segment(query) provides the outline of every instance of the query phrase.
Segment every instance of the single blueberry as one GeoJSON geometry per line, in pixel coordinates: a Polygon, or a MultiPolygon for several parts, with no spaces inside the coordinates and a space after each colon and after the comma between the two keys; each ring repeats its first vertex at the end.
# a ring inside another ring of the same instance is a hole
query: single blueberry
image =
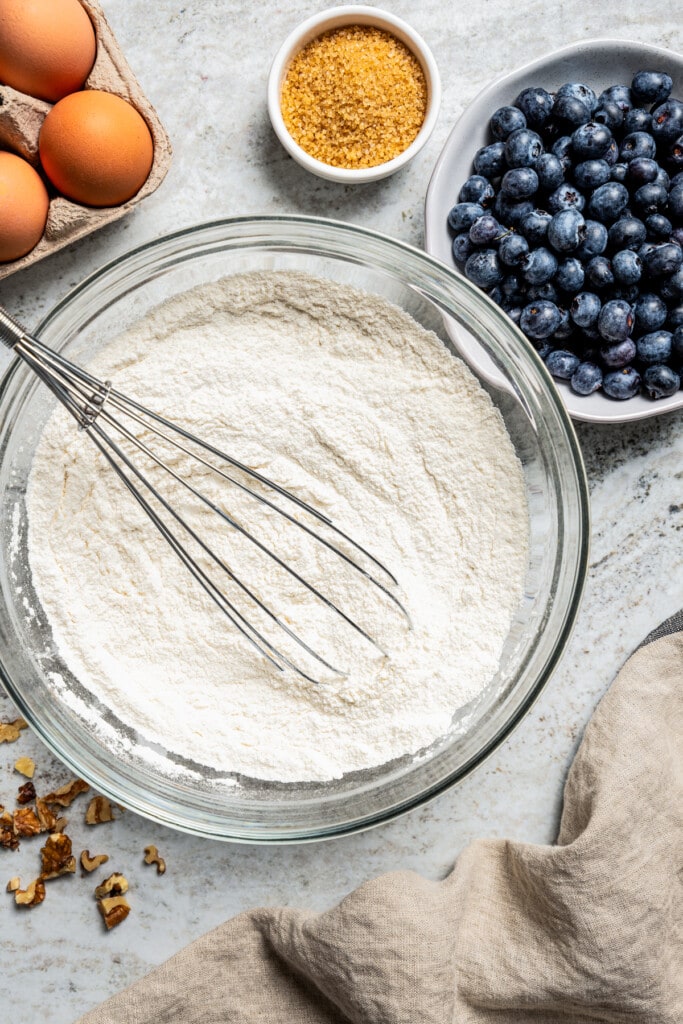
{"type": "Polygon", "coordinates": [[[583,241],[576,252],[576,256],[580,259],[585,260],[590,260],[593,256],[602,254],[607,247],[608,241],[608,231],[606,227],[598,221],[590,219],[586,219],[583,234],[583,241]]]}
{"type": "Polygon", "coordinates": [[[508,137],[504,144],[504,156],[509,168],[528,167],[532,168],[535,163],[543,152],[543,144],[539,135],[527,128],[514,130],[508,137]]]}
{"type": "Polygon", "coordinates": [[[500,185],[501,191],[507,198],[513,201],[517,201],[529,198],[537,192],[539,185],[538,173],[530,167],[523,166],[511,169],[504,174],[500,185]]]}
{"type": "Polygon", "coordinates": [[[654,110],[652,114],[652,135],[659,142],[671,142],[683,133],[683,102],[675,99],[669,99],[654,110]]]}
{"type": "Polygon", "coordinates": [[[549,191],[556,189],[564,181],[564,168],[559,158],[551,153],[542,153],[536,162],[534,168],[538,176],[539,186],[549,191]]]}
{"type": "MultiPolygon", "coordinates": [[[[525,286],[521,279],[515,274],[508,274],[503,279],[501,283],[501,289],[505,297],[515,300],[513,304],[517,304],[517,300],[521,297],[523,290],[525,286]]],[[[501,256],[501,251],[499,248],[499,259],[501,256]]],[[[517,236],[508,236],[512,238],[517,236]]]]}
{"type": "Polygon", "coordinates": [[[606,395],[615,400],[627,400],[639,393],[641,381],[640,375],[632,366],[628,366],[604,375],[603,382],[603,390],[606,395]]]}
{"type": "Polygon", "coordinates": [[[617,182],[622,183],[626,182],[628,165],[623,163],[616,163],[610,167],[610,179],[617,182]]]}
{"type": "Polygon", "coordinates": [[[659,166],[656,178],[654,179],[654,183],[663,187],[669,192],[671,185],[671,180],[669,175],[663,167],[659,166]]]}
{"type": "Polygon", "coordinates": [[[496,140],[504,141],[512,131],[526,127],[527,123],[525,116],[521,110],[516,107],[510,106],[503,106],[494,112],[489,123],[491,132],[496,140]]]}
{"type": "Polygon", "coordinates": [[[565,182],[558,187],[555,191],[550,194],[547,200],[547,207],[550,212],[554,214],[567,209],[574,208],[578,210],[583,210],[585,203],[585,198],[579,190],[574,186],[565,182]]]}
{"type": "Polygon", "coordinates": [[[637,250],[645,241],[647,233],[646,228],[642,221],[637,218],[624,215],[614,222],[609,229],[609,244],[614,250],[629,249],[637,250]]]}
{"type": "Polygon", "coordinates": [[[553,119],[560,127],[566,130],[572,130],[575,126],[580,125],[586,122],[590,119],[590,111],[587,105],[575,97],[568,95],[561,95],[557,93],[553,110],[553,119]]]}
{"type": "Polygon", "coordinates": [[[673,84],[672,78],[667,73],[660,71],[651,71],[643,70],[636,73],[631,83],[631,90],[633,95],[638,102],[645,104],[661,103],[669,97],[673,84]]]}
{"type": "Polygon", "coordinates": [[[648,397],[654,400],[671,396],[677,392],[681,386],[681,376],[669,366],[659,364],[648,367],[643,374],[643,386],[648,397]]]}
{"type": "Polygon", "coordinates": [[[573,160],[572,143],[572,139],[570,135],[563,135],[554,141],[552,146],[551,153],[559,159],[564,169],[565,173],[571,168],[573,160]]]}
{"type": "Polygon", "coordinates": [[[566,350],[558,349],[549,353],[545,360],[546,365],[549,371],[555,378],[567,380],[571,378],[579,366],[580,360],[578,356],[573,353],[566,350]]]}
{"type": "Polygon", "coordinates": [[[637,251],[640,258],[643,263],[648,256],[657,248],[658,243],[648,240],[639,247],[637,251]]]}
{"type": "Polygon", "coordinates": [[[570,257],[560,262],[555,276],[554,281],[559,288],[570,293],[575,294],[580,291],[583,286],[585,277],[583,265],[578,258],[570,257]]]}
{"type": "Polygon", "coordinates": [[[475,173],[488,179],[494,179],[500,176],[504,172],[505,166],[505,145],[501,140],[479,149],[474,157],[473,164],[475,173]]]}
{"type": "Polygon", "coordinates": [[[456,235],[464,231],[468,231],[472,224],[484,214],[484,208],[477,203],[467,202],[463,202],[455,205],[450,211],[448,215],[448,226],[456,235]]]}
{"type": "Polygon", "coordinates": [[[618,342],[623,341],[631,335],[634,323],[634,315],[630,304],[622,300],[611,300],[604,304],[601,309],[598,320],[598,331],[604,340],[610,342],[618,342]]]}
{"type": "Polygon", "coordinates": [[[645,157],[635,157],[626,165],[627,169],[627,179],[629,184],[634,183],[638,186],[654,182],[657,176],[659,169],[659,165],[655,160],[645,157]]]}
{"type": "Polygon", "coordinates": [[[530,246],[537,245],[544,242],[547,237],[548,226],[552,218],[551,214],[544,210],[535,209],[529,212],[522,220],[520,224],[520,230],[527,240],[530,246]]]}
{"type": "Polygon", "coordinates": [[[585,267],[585,273],[586,283],[596,290],[601,290],[614,284],[615,279],[610,260],[600,254],[591,258],[587,263],[585,267]]]}
{"type": "Polygon", "coordinates": [[[615,166],[619,158],[619,147],[615,138],[612,138],[602,158],[607,162],[608,166],[612,167],[615,166]]]}
{"type": "Polygon", "coordinates": [[[544,246],[531,250],[521,263],[521,269],[523,277],[529,284],[536,285],[542,284],[552,279],[556,272],[558,264],[555,255],[544,246]]]}
{"type": "Polygon", "coordinates": [[[597,324],[602,302],[596,294],[585,291],[575,295],[570,307],[570,314],[572,319],[577,326],[584,328],[591,328],[597,324]]]}
{"type": "Polygon", "coordinates": [[[572,145],[575,155],[582,160],[604,157],[612,139],[612,134],[606,126],[593,121],[588,121],[577,128],[572,135],[572,145]]]}
{"type": "Polygon", "coordinates": [[[624,110],[616,103],[612,101],[608,101],[596,109],[591,118],[594,122],[602,124],[609,128],[612,132],[616,131],[622,127],[625,115],[624,110]]]}
{"type": "Polygon", "coordinates": [[[636,284],[640,279],[642,275],[642,263],[637,253],[630,249],[624,249],[615,253],[612,258],[612,267],[615,279],[619,282],[628,285],[636,284]]]}
{"type": "Polygon", "coordinates": [[[659,296],[653,293],[642,293],[634,305],[635,325],[636,331],[644,333],[654,331],[662,327],[667,317],[667,306],[659,296]]]}
{"type": "Polygon", "coordinates": [[[638,131],[650,132],[652,125],[652,117],[650,113],[637,107],[625,113],[622,129],[626,134],[638,131]]]}
{"type": "Polygon", "coordinates": [[[456,235],[452,243],[452,251],[455,261],[459,263],[464,263],[472,252],[474,248],[469,236],[469,232],[464,232],[456,235]]]}
{"type": "Polygon", "coordinates": [[[583,238],[583,232],[585,228],[585,221],[579,210],[574,207],[561,210],[554,215],[548,226],[548,240],[550,244],[556,251],[561,253],[574,251],[578,248],[583,238]]]}
{"type": "Polygon", "coordinates": [[[523,90],[514,101],[514,105],[522,111],[529,125],[535,128],[544,126],[548,121],[552,113],[554,102],[553,96],[543,88],[537,87],[530,87],[523,90]]]}
{"type": "Polygon", "coordinates": [[[683,297],[683,267],[671,274],[666,276],[660,280],[659,292],[661,296],[665,301],[673,303],[679,302],[683,297]]]}
{"type": "Polygon", "coordinates": [[[596,94],[593,89],[583,83],[575,82],[570,82],[562,85],[556,92],[556,97],[563,96],[571,96],[585,105],[591,113],[598,107],[598,100],[596,94]]]}
{"type": "Polygon", "coordinates": [[[537,340],[542,340],[547,338],[555,332],[561,321],[561,315],[557,306],[552,302],[545,300],[541,300],[526,306],[522,311],[520,322],[521,329],[530,338],[537,340]]]}
{"type": "Polygon", "coordinates": [[[632,159],[640,157],[649,158],[654,158],[656,154],[656,142],[652,134],[641,131],[637,131],[627,135],[623,140],[619,149],[619,156],[622,162],[628,163],[632,159]]]}
{"type": "Polygon", "coordinates": [[[492,244],[502,233],[501,227],[496,219],[488,213],[474,221],[469,230],[469,236],[472,243],[479,246],[488,245],[492,244]]]}
{"type": "Polygon", "coordinates": [[[637,357],[642,366],[648,366],[668,362],[671,356],[672,346],[672,333],[664,330],[658,330],[641,336],[636,342],[637,357]]]}
{"type": "Polygon", "coordinates": [[[671,221],[664,215],[660,213],[656,213],[648,216],[645,221],[645,226],[647,230],[649,238],[655,240],[666,240],[671,238],[674,229],[671,221]]]}
{"type": "Polygon", "coordinates": [[[575,393],[584,396],[586,396],[600,389],[602,385],[603,375],[601,368],[595,362],[584,361],[579,363],[570,380],[570,386],[575,393]]]}
{"type": "Polygon", "coordinates": [[[654,247],[644,258],[644,268],[653,277],[675,274],[683,263],[683,249],[675,243],[663,243],[654,247]]]}
{"type": "Polygon", "coordinates": [[[495,191],[489,180],[481,175],[471,175],[465,182],[461,188],[458,196],[459,202],[466,202],[477,203],[485,209],[490,206],[495,198],[495,191]]]}
{"type": "Polygon", "coordinates": [[[481,288],[485,289],[499,283],[504,276],[502,272],[496,251],[492,249],[483,249],[472,253],[468,258],[465,265],[465,274],[469,280],[481,288]]]}
{"type": "Polygon", "coordinates": [[[605,161],[600,159],[591,159],[578,163],[574,168],[574,181],[577,186],[582,189],[594,189],[610,180],[611,176],[611,169],[605,161]]]}
{"type": "Polygon", "coordinates": [[[499,258],[505,265],[514,266],[519,265],[529,250],[529,245],[525,237],[515,232],[510,232],[502,236],[499,244],[498,251],[499,258]]]}
{"type": "Polygon", "coordinates": [[[622,85],[613,85],[602,92],[598,97],[598,105],[603,105],[608,102],[612,102],[617,103],[624,112],[628,111],[634,106],[633,99],[629,87],[622,85]]]}
{"type": "Polygon", "coordinates": [[[683,134],[671,144],[669,151],[669,160],[673,168],[678,168],[683,167],[683,134]]]}
{"type": "Polygon", "coordinates": [[[617,182],[609,182],[598,187],[593,193],[589,201],[588,210],[590,217],[606,223],[611,223],[618,219],[621,214],[627,207],[629,199],[629,193],[625,186],[617,182]]]}
{"type": "Polygon", "coordinates": [[[667,204],[668,196],[666,189],[653,183],[649,183],[641,186],[636,190],[633,196],[633,203],[641,217],[646,217],[653,213],[657,213],[667,204]]]}
{"type": "Polygon", "coordinates": [[[626,338],[624,340],[603,345],[600,350],[600,357],[604,366],[610,369],[617,369],[628,365],[633,362],[636,354],[636,345],[632,338],[626,338]]]}
{"type": "Polygon", "coordinates": [[[503,193],[499,193],[494,203],[493,210],[500,223],[509,228],[518,228],[521,223],[524,219],[534,208],[534,204],[528,200],[516,201],[509,200],[503,193]]]}

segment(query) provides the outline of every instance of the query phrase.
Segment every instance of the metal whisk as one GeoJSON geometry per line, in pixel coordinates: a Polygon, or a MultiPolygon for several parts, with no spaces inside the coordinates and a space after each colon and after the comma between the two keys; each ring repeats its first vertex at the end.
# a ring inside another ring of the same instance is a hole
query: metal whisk
{"type": "Polygon", "coordinates": [[[315,585],[302,577],[297,571],[228,512],[219,507],[167,463],[140,435],[139,431],[189,457],[255,502],[278,514],[364,578],[411,626],[407,611],[389,587],[398,585],[394,576],[381,562],[339,528],[324,514],[248,466],[116,390],[109,381],[101,381],[32,337],[0,307],[0,341],[17,355],[36,373],[84,430],[193,577],[248,642],[279,671],[287,667],[311,682],[321,681],[275,645],[234,603],[191,554],[184,536],[191,538],[208,559],[267,619],[315,663],[336,674],[344,674],[315,650],[258,596],[185,520],[122,448],[120,441],[130,444],[219,517],[223,523],[246,539],[325,607],[386,656],[376,639],[315,585]],[[157,501],[177,529],[160,516],[150,501],[157,501]],[[315,527],[300,520],[294,512],[312,517],[315,527]],[[277,503],[281,499],[291,504],[291,512],[277,503]],[[321,530],[329,531],[334,540],[322,535],[321,530]],[[360,556],[372,569],[360,564],[360,556]],[[355,554],[342,550],[341,543],[355,554]]]}

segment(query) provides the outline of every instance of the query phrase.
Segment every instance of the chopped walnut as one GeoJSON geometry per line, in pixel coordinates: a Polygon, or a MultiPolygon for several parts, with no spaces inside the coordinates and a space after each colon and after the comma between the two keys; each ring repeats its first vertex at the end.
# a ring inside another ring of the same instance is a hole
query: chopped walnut
{"type": "Polygon", "coordinates": [[[42,798],[48,804],[56,804],[62,807],[69,807],[78,795],[89,790],[89,786],[83,779],[75,779],[42,798]]]}
{"type": "Polygon", "coordinates": [[[33,778],[35,771],[35,762],[29,757],[23,757],[16,760],[14,767],[16,771],[30,779],[33,778]]]}
{"type": "Polygon", "coordinates": [[[20,878],[17,876],[10,879],[7,884],[6,889],[7,892],[12,893],[16,892],[20,887],[21,883],[20,878]]]}
{"type": "Polygon", "coordinates": [[[102,823],[109,822],[114,820],[114,816],[110,801],[107,797],[99,795],[92,798],[86,810],[85,820],[88,825],[96,825],[102,823]]]}
{"type": "Polygon", "coordinates": [[[17,889],[14,894],[16,904],[22,906],[32,907],[42,903],[45,898],[45,886],[43,880],[39,878],[29,884],[26,890],[17,889]]]}
{"type": "Polygon", "coordinates": [[[42,831],[50,831],[55,828],[58,820],[55,814],[48,806],[43,798],[37,797],[35,802],[36,812],[40,821],[42,831]]]}
{"type": "Polygon", "coordinates": [[[27,722],[21,718],[17,718],[13,722],[5,723],[0,723],[0,743],[16,741],[19,737],[21,731],[27,728],[27,722]]]}
{"type": "Polygon", "coordinates": [[[157,848],[153,845],[149,845],[144,848],[145,857],[144,858],[144,863],[149,865],[154,864],[156,865],[157,874],[160,875],[164,874],[166,870],[166,864],[164,859],[160,857],[157,848]]]}
{"type": "Polygon", "coordinates": [[[14,830],[17,836],[22,837],[37,835],[43,830],[39,819],[35,811],[32,807],[17,808],[13,814],[14,830]]]}
{"type": "Polygon", "coordinates": [[[107,929],[110,930],[122,922],[127,917],[130,912],[130,907],[124,896],[115,896],[102,899],[98,901],[98,908],[102,916],[107,929]]]}
{"type": "Polygon", "coordinates": [[[109,896],[117,896],[125,894],[128,890],[128,881],[121,873],[114,873],[104,880],[102,884],[96,887],[95,892],[95,897],[100,900],[109,896]]]}
{"type": "Polygon", "coordinates": [[[19,842],[15,832],[13,815],[9,811],[4,811],[0,816],[0,847],[8,849],[15,850],[19,847],[19,842]]]}
{"type": "Polygon", "coordinates": [[[80,861],[83,871],[87,872],[91,872],[95,870],[100,866],[108,861],[109,859],[108,855],[103,854],[91,856],[89,850],[85,850],[81,852],[80,861]]]}
{"type": "Polygon", "coordinates": [[[71,839],[63,833],[55,833],[48,836],[45,845],[41,850],[41,879],[46,880],[52,879],[67,873],[74,873],[76,869],[76,860],[72,853],[72,846],[71,839]]]}
{"type": "Polygon", "coordinates": [[[30,803],[35,799],[36,795],[35,787],[32,781],[29,781],[22,785],[18,788],[17,803],[23,805],[30,803]]]}

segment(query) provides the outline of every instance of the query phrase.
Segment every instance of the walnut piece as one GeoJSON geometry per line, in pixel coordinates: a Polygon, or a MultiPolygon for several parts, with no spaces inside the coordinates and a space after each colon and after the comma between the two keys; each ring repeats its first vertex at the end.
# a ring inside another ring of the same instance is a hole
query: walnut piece
{"type": "Polygon", "coordinates": [[[41,880],[48,880],[68,873],[74,873],[76,869],[76,860],[72,853],[72,843],[70,837],[62,833],[55,833],[48,836],[45,845],[41,850],[41,880]]]}
{"type": "Polygon", "coordinates": [[[17,718],[13,722],[5,723],[0,723],[0,743],[16,741],[19,737],[21,731],[27,728],[27,722],[21,718],[17,718]]]}
{"type": "Polygon", "coordinates": [[[13,813],[14,829],[16,835],[20,837],[26,837],[39,834],[43,830],[39,819],[35,811],[32,807],[17,808],[13,813]]]}
{"type": "Polygon", "coordinates": [[[153,845],[149,845],[144,848],[145,857],[144,858],[144,863],[149,865],[154,864],[156,865],[157,874],[160,875],[164,874],[166,870],[166,864],[164,859],[160,857],[157,848],[153,845]]]}
{"type": "Polygon", "coordinates": [[[88,805],[85,815],[85,820],[88,825],[95,825],[115,820],[111,804],[108,798],[100,795],[92,798],[88,805]]]}
{"type": "Polygon", "coordinates": [[[89,786],[83,779],[75,779],[70,782],[60,787],[43,798],[46,804],[56,804],[62,807],[69,807],[78,795],[89,790],[89,786]]]}
{"type": "Polygon", "coordinates": [[[43,880],[39,878],[29,884],[26,890],[17,889],[14,894],[16,904],[21,906],[32,907],[42,903],[45,898],[45,886],[43,880]]]}
{"type": "Polygon", "coordinates": [[[15,770],[29,779],[33,778],[35,771],[35,762],[29,757],[22,757],[17,760],[14,766],[15,770]]]}
{"type": "Polygon", "coordinates": [[[91,856],[89,850],[83,850],[80,855],[80,861],[83,871],[87,872],[91,872],[95,870],[100,866],[108,861],[109,859],[108,855],[104,854],[91,856]]]}
{"type": "Polygon", "coordinates": [[[121,873],[113,873],[100,885],[95,888],[95,897],[99,900],[111,896],[119,896],[125,894],[128,890],[128,881],[121,873]]]}
{"type": "Polygon", "coordinates": [[[35,787],[32,781],[29,781],[22,785],[18,788],[17,803],[23,805],[30,803],[35,799],[36,795],[35,787]]]}
{"type": "Polygon", "coordinates": [[[20,887],[21,883],[20,878],[17,876],[10,879],[7,884],[6,889],[7,892],[12,893],[16,892],[20,887]]]}
{"type": "Polygon", "coordinates": [[[37,797],[35,802],[36,812],[40,821],[42,831],[49,831],[55,828],[58,819],[52,810],[48,806],[43,798],[37,797]]]}
{"type": "Polygon", "coordinates": [[[107,929],[110,930],[122,922],[127,917],[130,912],[130,907],[124,896],[105,897],[98,901],[98,908],[102,916],[107,929]]]}
{"type": "Polygon", "coordinates": [[[19,847],[19,842],[15,832],[13,816],[8,811],[4,811],[0,816],[0,847],[8,849],[15,850],[19,847]]]}

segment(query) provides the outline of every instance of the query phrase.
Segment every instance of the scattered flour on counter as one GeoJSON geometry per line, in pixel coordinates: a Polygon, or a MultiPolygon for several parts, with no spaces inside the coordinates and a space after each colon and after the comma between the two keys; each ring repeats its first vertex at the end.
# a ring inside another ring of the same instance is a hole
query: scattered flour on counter
{"type": "MultiPolygon", "coordinates": [[[[412,621],[411,631],[378,594],[323,549],[301,540],[284,521],[179,456],[173,464],[213,500],[229,509],[372,631],[390,652],[388,659],[281,574],[257,549],[245,545],[205,507],[182,507],[188,520],[308,642],[344,671],[316,684],[273,668],[244,641],[191,577],[68,414],[59,409],[50,417],[36,454],[28,489],[29,553],[33,582],[61,656],[75,677],[125,724],[172,753],[218,770],[278,781],[327,780],[417,751],[447,733],[454,714],[492,679],[522,590],[527,564],[528,519],[522,471],[502,419],[471,373],[430,332],[385,299],[306,275],[276,272],[239,275],[190,291],[159,308],[102,350],[87,368],[317,506],[393,571],[412,621]]],[[[176,489],[170,496],[176,505],[187,500],[176,489]]],[[[143,466],[153,480],[161,480],[155,467],[143,466]]]]}

